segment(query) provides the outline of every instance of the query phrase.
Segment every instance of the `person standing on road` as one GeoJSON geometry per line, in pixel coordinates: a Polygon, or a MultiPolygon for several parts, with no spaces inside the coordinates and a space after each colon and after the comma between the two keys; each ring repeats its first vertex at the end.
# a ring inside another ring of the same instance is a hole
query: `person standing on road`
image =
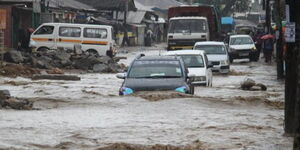
{"type": "Polygon", "coordinates": [[[265,59],[266,64],[267,63],[271,63],[272,56],[274,47],[274,39],[273,35],[269,34],[267,35],[266,35],[262,37],[263,43],[263,51],[265,59]]]}

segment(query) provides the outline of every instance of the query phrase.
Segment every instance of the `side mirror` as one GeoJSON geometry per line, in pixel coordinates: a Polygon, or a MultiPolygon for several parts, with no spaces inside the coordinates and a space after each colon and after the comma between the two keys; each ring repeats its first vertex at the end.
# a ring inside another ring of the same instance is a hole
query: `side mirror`
{"type": "Polygon", "coordinates": [[[207,67],[208,68],[213,68],[213,66],[212,62],[208,62],[207,67]]]}
{"type": "Polygon", "coordinates": [[[115,76],[120,79],[125,79],[127,74],[125,73],[119,73],[115,76]]]}

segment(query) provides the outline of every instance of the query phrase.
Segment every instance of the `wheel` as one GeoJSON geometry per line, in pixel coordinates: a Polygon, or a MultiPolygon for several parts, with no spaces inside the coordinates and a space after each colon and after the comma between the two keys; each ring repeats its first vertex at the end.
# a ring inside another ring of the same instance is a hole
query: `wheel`
{"type": "Polygon", "coordinates": [[[230,63],[233,63],[233,59],[234,58],[230,57],[229,58],[230,63]]]}
{"type": "Polygon", "coordinates": [[[194,95],[194,87],[195,89],[194,85],[192,85],[190,86],[190,90],[189,94],[194,95]]]}
{"type": "Polygon", "coordinates": [[[49,50],[49,48],[45,47],[41,47],[37,49],[37,52],[45,52],[49,50]]]}
{"type": "Polygon", "coordinates": [[[99,56],[98,52],[96,50],[90,49],[86,51],[87,54],[91,56],[97,56],[95,57],[99,56]]]}
{"type": "Polygon", "coordinates": [[[255,61],[257,61],[255,62],[259,61],[260,56],[260,52],[258,51],[256,55],[255,61]]]}

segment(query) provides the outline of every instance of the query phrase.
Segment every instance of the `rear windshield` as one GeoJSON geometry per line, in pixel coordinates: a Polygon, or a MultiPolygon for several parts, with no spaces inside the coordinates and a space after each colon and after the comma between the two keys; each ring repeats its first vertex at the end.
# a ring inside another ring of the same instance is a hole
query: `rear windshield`
{"type": "Polygon", "coordinates": [[[204,63],[203,57],[200,55],[184,55],[180,57],[183,59],[183,60],[186,66],[186,67],[191,68],[197,68],[201,67],[200,68],[204,67],[205,64],[204,63]]]}
{"type": "Polygon", "coordinates": [[[226,54],[226,50],[224,46],[220,45],[198,45],[194,48],[197,50],[203,50],[207,53],[206,54],[210,55],[208,54],[226,54]]]}
{"type": "Polygon", "coordinates": [[[234,37],[236,38],[231,38],[230,43],[230,45],[241,45],[254,44],[252,39],[249,37],[234,37]]]}
{"type": "Polygon", "coordinates": [[[200,19],[183,19],[179,20],[171,20],[170,22],[169,33],[202,33],[207,31],[206,20],[200,19]]]}
{"type": "Polygon", "coordinates": [[[135,61],[132,66],[128,75],[129,78],[180,78],[184,75],[183,74],[179,61],[144,61],[140,60],[142,61],[135,61]]]}

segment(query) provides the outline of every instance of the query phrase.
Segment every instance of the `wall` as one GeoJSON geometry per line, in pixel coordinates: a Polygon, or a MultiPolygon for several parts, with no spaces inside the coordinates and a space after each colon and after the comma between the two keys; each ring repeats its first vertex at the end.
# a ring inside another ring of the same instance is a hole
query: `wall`
{"type": "Polygon", "coordinates": [[[4,43],[5,47],[9,47],[8,48],[12,47],[12,24],[11,11],[12,13],[11,8],[11,6],[7,6],[3,5],[5,6],[0,6],[0,9],[6,10],[6,29],[3,31],[5,32],[4,35],[4,43]]]}

